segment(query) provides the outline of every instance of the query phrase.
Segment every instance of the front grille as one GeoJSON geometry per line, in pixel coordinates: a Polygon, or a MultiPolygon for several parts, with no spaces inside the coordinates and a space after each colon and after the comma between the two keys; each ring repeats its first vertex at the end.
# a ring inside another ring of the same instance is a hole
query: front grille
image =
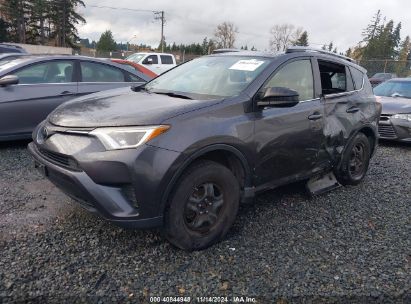
{"type": "Polygon", "coordinates": [[[396,132],[395,131],[391,124],[387,125],[388,124],[379,124],[378,129],[379,134],[381,138],[388,138],[393,139],[397,138],[396,132]]]}
{"type": "Polygon", "coordinates": [[[51,151],[43,149],[39,149],[40,154],[44,157],[51,162],[56,164],[73,170],[78,171],[79,169],[77,162],[69,156],[51,151]]]}

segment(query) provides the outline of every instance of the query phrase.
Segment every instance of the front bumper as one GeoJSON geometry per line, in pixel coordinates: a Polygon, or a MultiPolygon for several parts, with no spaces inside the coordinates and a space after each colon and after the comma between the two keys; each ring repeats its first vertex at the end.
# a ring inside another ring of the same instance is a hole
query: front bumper
{"type": "Polygon", "coordinates": [[[379,122],[378,129],[379,135],[381,139],[405,142],[411,142],[411,123],[405,120],[399,119],[395,119],[391,117],[393,115],[382,114],[379,122]]]}
{"type": "Polygon", "coordinates": [[[67,157],[54,151],[44,150],[33,142],[27,147],[35,160],[35,164],[49,180],[69,196],[79,202],[82,207],[120,226],[134,228],[149,228],[161,226],[163,222],[161,202],[162,187],[167,184],[166,180],[172,164],[179,155],[179,153],[148,146],[140,152],[132,151],[122,151],[118,159],[111,159],[109,153],[109,159],[103,159],[100,152],[98,157],[92,153],[84,158],[67,157]],[[153,163],[155,157],[160,157],[162,162],[153,163]],[[158,173],[156,177],[151,175],[158,173]],[[138,169],[144,167],[143,171],[138,169]]]}

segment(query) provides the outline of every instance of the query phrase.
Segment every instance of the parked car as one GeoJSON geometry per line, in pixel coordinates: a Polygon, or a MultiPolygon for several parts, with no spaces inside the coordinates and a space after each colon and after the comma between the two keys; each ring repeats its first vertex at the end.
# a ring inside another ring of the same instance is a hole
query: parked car
{"type": "Polygon", "coordinates": [[[369,80],[372,86],[374,87],[383,82],[393,78],[395,78],[398,76],[394,73],[377,73],[373,75],[369,80]]]}
{"type": "Polygon", "coordinates": [[[107,61],[86,57],[66,55],[54,56],[23,56],[1,65],[0,66],[0,141],[30,138],[33,130],[51,111],[64,102],[75,97],[109,89],[144,83],[151,78],[137,71],[131,71],[126,69],[121,65],[107,61]]]}
{"type": "Polygon", "coordinates": [[[345,185],[360,183],[365,176],[377,143],[377,124],[381,111],[381,104],[377,103],[364,69],[344,57],[331,53],[304,48],[293,48],[281,55],[252,52],[223,53],[198,58],[183,64],[139,87],[112,90],[67,102],[51,113],[33,132],[33,141],[28,147],[35,160],[36,167],[56,185],[75,199],[85,208],[119,225],[138,228],[162,227],[168,240],[177,247],[188,250],[203,249],[222,239],[235,220],[240,201],[249,201],[257,193],[299,180],[316,179],[334,172],[339,182],[345,185]]]}
{"type": "Polygon", "coordinates": [[[407,142],[411,142],[411,78],[399,78],[387,81],[374,88],[374,93],[382,104],[382,112],[378,128],[379,132],[380,138],[390,140],[407,142]]]}
{"type": "Polygon", "coordinates": [[[142,65],[158,75],[163,73],[175,67],[176,65],[176,60],[174,55],[166,53],[134,53],[126,58],[126,60],[134,62],[142,65]]]}
{"type": "Polygon", "coordinates": [[[125,67],[126,68],[133,71],[136,70],[142,73],[151,78],[154,78],[158,76],[158,75],[142,65],[128,60],[118,59],[111,59],[111,61],[116,63],[124,65],[125,67]]]}
{"type": "Polygon", "coordinates": [[[24,53],[3,53],[1,54],[0,55],[0,65],[1,65],[7,62],[22,56],[28,55],[24,53]]]}
{"type": "Polygon", "coordinates": [[[21,47],[16,45],[3,43],[0,43],[0,54],[5,53],[28,53],[21,47]]]}

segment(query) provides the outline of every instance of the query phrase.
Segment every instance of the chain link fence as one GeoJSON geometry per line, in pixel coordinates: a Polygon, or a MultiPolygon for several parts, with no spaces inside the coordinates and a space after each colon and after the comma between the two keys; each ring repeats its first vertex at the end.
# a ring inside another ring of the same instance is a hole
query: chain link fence
{"type": "Polygon", "coordinates": [[[376,73],[393,73],[397,75],[397,77],[406,77],[411,76],[411,60],[403,60],[405,61],[388,59],[384,60],[378,59],[374,59],[372,60],[364,60],[358,61],[358,64],[366,69],[370,78],[372,76],[376,73]]]}

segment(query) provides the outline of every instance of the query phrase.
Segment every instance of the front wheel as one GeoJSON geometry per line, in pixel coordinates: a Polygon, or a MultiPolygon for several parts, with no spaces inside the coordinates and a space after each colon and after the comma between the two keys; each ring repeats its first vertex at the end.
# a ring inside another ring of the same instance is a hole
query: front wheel
{"type": "Polygon", "coordinates": [[[344,153],[340,167],[336,171],[336,176],[339,182],[344,185],[356,185],[360,183],[364,178],[367,172],[369,164],[371,154],[370,149],[370,143],[367,137],[362,133],[358,133],[354,138],[348,145],[344,153]]]}
{"type": "Polygon", "coordinates": [[[182,249],[191,251],[204,249],[219,241],[225,236],[235,219],[238,210],[240,195],[240,189],[238,181],[230,170],[222,165],[211,161],[201,161],[191,166],[180,179],[169,201],[169,205],[165,213],[165,226],[164,226],[166,238],[174,245],[182,249]]]}

